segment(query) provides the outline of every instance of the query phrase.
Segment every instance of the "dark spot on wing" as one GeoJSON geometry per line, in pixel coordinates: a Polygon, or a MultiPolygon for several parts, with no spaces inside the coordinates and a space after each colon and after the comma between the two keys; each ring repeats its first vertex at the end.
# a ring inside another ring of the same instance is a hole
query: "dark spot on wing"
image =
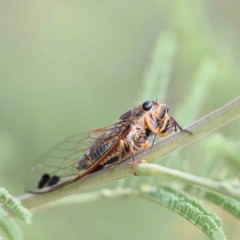
{"type": "Polygon", "coordinates": [[[38,189],[41,189],[47,186],[51,186],[56,184],[58,183],[60,179],[59,177],[54,175],[55,176],[50,177],[50,175],[46,173],[42,176],[42,177],[40,181],[39,180],[38,189]]]}
{"type": "Polygon", "coordinates": [[[48,183],[48,186],[50,186],[54,185],[58,183],[60,179],[59,177],[54,175],[55,176],[52,176],[48,183]]]}
{"type": "Polygon", "coordinates": [[[50,179],[50,175],[48,174],[44,174],[39,182],[38,187],[38,189],[42,189],[45,185],[46,187],[46,185],[50,179]]]}

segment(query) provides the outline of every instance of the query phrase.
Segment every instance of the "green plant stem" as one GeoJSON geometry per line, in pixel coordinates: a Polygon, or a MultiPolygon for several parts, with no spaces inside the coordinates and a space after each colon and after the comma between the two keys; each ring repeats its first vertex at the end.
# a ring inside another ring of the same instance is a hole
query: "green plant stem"
{"type": "MultiPolygon", "coordinates": [[[[180,171],[171,169],[155,164],[138,164],[138,172],[139,176],[154,176],[171,178],[172,181],[178,181],[197,186],[222,194],[226,195],[240,201],[240,190],[232,187],[228,182],[224,182],[216,181],[193,175],[188,173],[184,173],[180,171]]],[[[82,194],[78,194],[74,195],[69,198],[64,198],[59,200],[55,202],[52,202],[43,206],[44,208],[49,207],[53,207],[65,205],[86,203],[98,201],[107,200],[119,199],[123,198],[123,199],[135,197],[139,195],[139,192],[133,190],[129,188],[122,188],[113,190],[103,189],[98,191],[82,194]]]]}
{"type": "Polygon", "coordinates": [[[172,169],[166,168],[162,166],[155,164],[139,164],[137,169],[140,176],[154,176],[167,177],[172,179],[173,180],[178,180],[178,181],[198,186],[206,188],[206,189],[214,191],[218,193],[226,195],[240,201],[240,189],[237,189],[231,186],[227,181],[225,182],[216,181],[202,177],[201,177],[187,173],[184,173],[180,171],[172,169]]]}
{"type": "MultiPolygon", "coordinates": [[[[197,121],[188,127],[186,128],[191,131],[192,131],[192,135],[186,133],[180,132],[174,134],[151,147],[136,155],[137,160],[141,159],[145,159],[149,162],[152,162],[157,159],[191,142],[216,129],[235,119],[240,116],[240,97],[239,97],[225,105],[220,108],[197,121]]],[[[132,159],[128,159],[123,162],[117,167],[113,169],[107,168],[89,175],[79,181],[73,183],[69,185],[51,192],[44,194],[27,194],[18,198],[22,200],[22,204],[27,208],[31,210],[39,207],[42,205],[61,198],[69,195],[75,193],[89,189],[103,184],[112,181],[123,178],[128,176],[133,175],[133,170],[132,159]]]]}
{"type": "Polygon", "coordinates": [[[136,197],[139,193],[129,188],[119,188],[121,189],[116,189],[112,190],[104,189],[97,191],[72,195],[72,196],[64,198],[54,202],[50,202],[50,203],[44,205],[42,208],[47,208],[51,207],[64,206],[68,205],[85,203],[94,202],[105,200],[123,199],[136,197]]]}

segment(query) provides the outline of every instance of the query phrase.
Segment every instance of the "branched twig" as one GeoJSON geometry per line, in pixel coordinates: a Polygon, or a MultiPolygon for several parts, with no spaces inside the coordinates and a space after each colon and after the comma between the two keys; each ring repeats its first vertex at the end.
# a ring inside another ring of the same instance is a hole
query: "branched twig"
{"type": "MultiPolygon", "coordinates": [[[[149,162],[152,162],[177,149],[193,141],[214,130],[235,119],[240,116],[240,96],[238,98],[220,108],[199,120],[194,123],[186,128],[191,131],[192,131],[193,135],[190,135],[185,133],[179,132],[163,140],[151,147],[140,153],[135,157],[138,159],[145,159],[149,162]]],[[[42,205],[61,198],[69,195],[75,193],[101,185],[105,183],[129,176],[133,174],[132,164],[132,160],[128,159],[120,165],[114,169],[107,168],[97,172],[89,175],[77,182],[71,184],[65,187],[49,193],[36,195],[32,194],[27,194],[23,196],[19,197],[25,207],[32,210],[38,208],[42,205]]]]}
{"type": "Polygon", "coordinates": [[[154,176],[167,177],[177,181],[177,180],[190,184],[206,188],[206,189],[214,191],[218,193],[226,195],[240,201],[240,189],[237,189],[233,187],[227,182],[220,181],[216,181],[202,177],[193,175],[194,174],[184,173],[182,172],[177,170],[166,168],[162,166],[155,164],[139,164],[138,167],[138,174],[144,176],[154,176]]]}

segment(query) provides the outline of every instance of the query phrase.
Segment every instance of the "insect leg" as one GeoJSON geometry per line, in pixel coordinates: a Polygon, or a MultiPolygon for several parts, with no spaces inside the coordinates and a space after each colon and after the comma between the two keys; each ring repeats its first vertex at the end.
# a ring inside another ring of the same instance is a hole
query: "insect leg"
{"type": "Polygon", "coordinates": [[[133,163],[134,175],[137,176],[137,164],[136,160],[135,155],[132,144],[129,144],[129,149],[130,147],[131,154],[133,161],[133,163]]]}
{"type": "Polygon", "coordinates": [[[182,128],[176,120],[171,116],[170,117],[171,121],[172,121],[175,128],[175,132],[177,132],[177,128],[181,129],[179,130],[185,132],[186,132],[192,135],[192,132],[189,131],[182,128]]]}
{"type": "Polygon", "coordinates": [[[158,135],[158,128],[154,128],[152,123],[150,122],[149,117],[148,119],[145,115],[144,117],[144,120],[147,126],[150,130],[152,132],[156,135],[158,135]]]}
{"type": "Polygon", "coordinates": [[[117,164],[118,165],[121,163],[122,159],[122,152],[124,148],[125,150],[125,144],[123,140],[120,140],[119,147],[119,158],[117,164]]]}
{"type": "MultiPolygon", "coordinates": [[[[132,141],[120,140],[119,145],[119,152],[120,154],[118,162],[111,167],[114,168],[120,164],[122,160],[122,155],[121,155],[123,151],[127,154],[129,154],[130,151],[133,161],[134,175],[137,176],[136,170],[137,164],[136,160],[133,146],[138,149],[138,147],[136,146],[134,146],[134,142],[132,141]]],[[[140,151],[140,148],[139,149],[140,151]]]]}
{"type": "Polygon", "coordinates": [[[153,142],[152,140],[151,146],[153,146],[156,139],[156,135],[154,135],[153,142]]]}
{"type": "Polygon", "coordinates": [[[127,153],[125,143],[123,140],[120,140],[119,145],[119,157],[117,163],[115,163],[109,168],[112,169],[113,169],[119,165],[122,161],[122,157],[123,151],[126,153],[127,153]]]}
{"type": "Polygon", "coordinates": [[[145,122],[148,128],[156,135],[161,136],[159,137],[164,137],[170,134],[171,130],[170,131],[166,131],[168,127],[167,126],[169,122],[170,121],[171,121],[173,126],[174,126],[175,132],[177,131],[177,127],[178,129],[179,127],[180,131],[186,132],[190,134],[193,134],[190,131],[183,129],[173,117],[168,115],[165,115],[164,119],[162,119],[163,123],[162,121],[163,124],[158,124],[160,125],[156,128],[155,129],[150,119],[145,116],[144,117],[145,122]],[[161,130],[160,128],[161,125],[161,130]]]}

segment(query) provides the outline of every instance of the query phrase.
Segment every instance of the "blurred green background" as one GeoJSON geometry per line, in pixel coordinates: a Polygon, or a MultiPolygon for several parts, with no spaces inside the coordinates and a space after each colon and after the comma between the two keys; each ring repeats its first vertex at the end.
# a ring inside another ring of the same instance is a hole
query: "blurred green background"
{"type": "MultiPolygon", "coordinates": [[[[176,35],[177,49],[173,70],[171,84],[166,98],[158,100],[168,103],[176,101],[171,107],[171,114],[178,119],[174,113],[175,109],[181,108],[181,103],[189,92],[192,83],[202,62],[209,58],[214,62],[216,69],[216,77],[209,85],[210,93],[202,100],[206,102],[199,117],[203,116],[238,96],[240,92],[240,40],[239,13],[240,5],[238,1],[217,1],[197,0],[193,1],[175,0],[166,1],[150,0],[116,1],[105,0],[99,1],[65,1],[61,0],[47,1],[7,1],[1,0],[0,6],[0,184],[16,196],[24,194],[23,177],[29,165],[50,147],[66,136],[111,124],[124,112],[135,105],[137,99],[143,90],[145,73],[150,66],[152,53],[158,37],[166,31],[172,32],[176,35]]],[[[167,209],[146,201],[134,199],[94,203],[43,210],[36,213],[30,226],[20,223],[23,228],[26,239],[106,239],[208,239],[202,232],[174,213],[167,209]]],[[[240,223],[224,211],[212,206],[223,219],[224,229],[229,239],[239,239],[240,231],[240,223]]],[[[204,138],[181,150],[185,158],[200,165],[204,157],[202,145],[204,138]]],[[[222,128],[218,131],[231,140],[239,140],[240,125],[238,120],[222,128]]],[[[150,96],[154,101],[157,96],[150,96]]]]}

